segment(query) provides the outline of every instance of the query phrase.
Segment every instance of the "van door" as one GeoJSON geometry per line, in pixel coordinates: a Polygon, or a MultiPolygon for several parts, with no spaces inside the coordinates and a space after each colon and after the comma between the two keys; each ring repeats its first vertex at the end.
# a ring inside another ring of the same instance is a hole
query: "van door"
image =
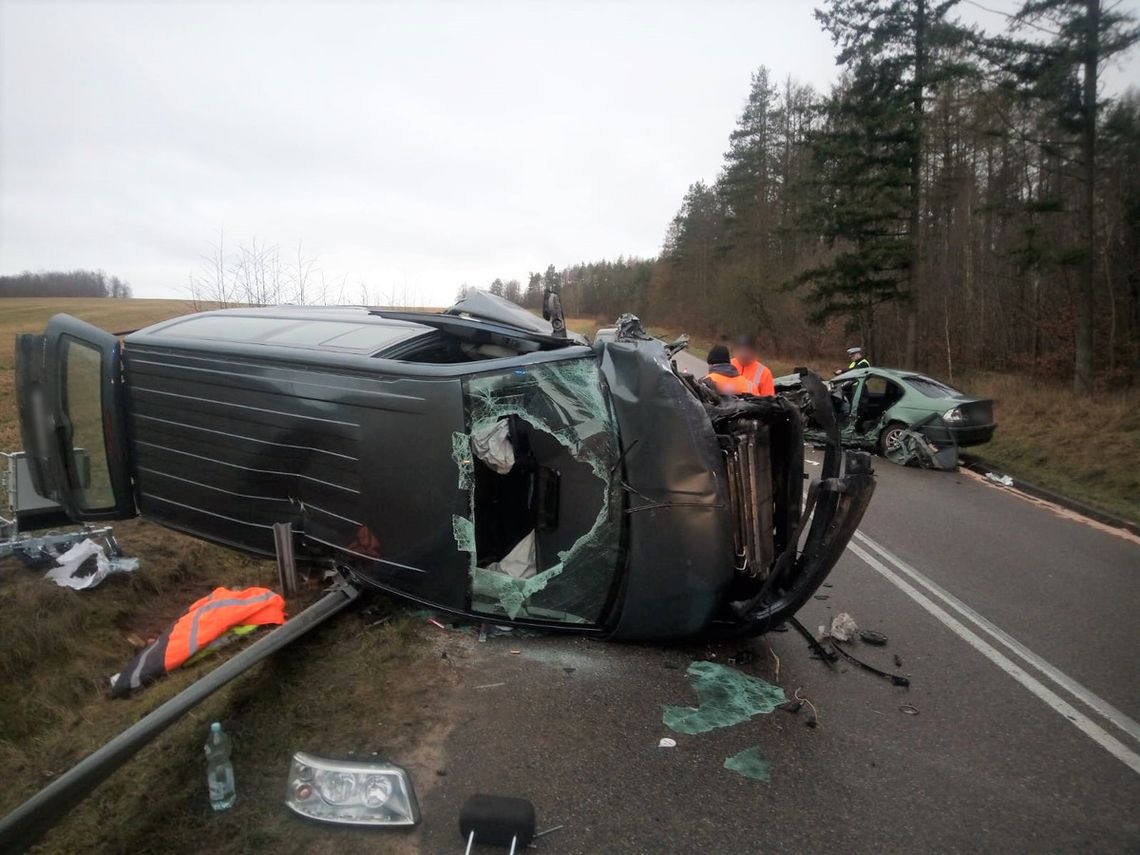
{"type": "Polygon", "coordinates": [[[35,488],[40,495],[57,501],[74,521],[93,521],[134,517],[135,508],[131,481],[120,342],[115,336],[70,316],[60,314],[51,319],[43,335],[20,335],[17,340],[16,376],[22,436],[35,488]]]}

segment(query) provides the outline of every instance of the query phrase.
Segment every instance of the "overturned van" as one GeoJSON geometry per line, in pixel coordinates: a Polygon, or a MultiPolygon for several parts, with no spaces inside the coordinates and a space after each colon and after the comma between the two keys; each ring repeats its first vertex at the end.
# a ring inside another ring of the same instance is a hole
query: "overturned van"
{"type": "Polygon", "coordinates": [[[405,313],[359,307],[234,309],[187,315],[118,338],[64,314],[54,317],[42,335],[22,335],[17,341],[17,380],[23,436],[37,488],[77,521],[142,518],[259,556],[274,554],[273,525],[291,523],[297,560],[333,563],[354,581],[459,615],[620,639],[755,635],[791,616],[825,579],[862,517],[875,486],[868,455],[829,446],[821,476],[804,491],[803,424],[798,408],[780,398],[720,398],[674,369],[671,346],[648,337],[631,315],[590,342],[497,298],[477,292],[443,313],[405,313]]]}

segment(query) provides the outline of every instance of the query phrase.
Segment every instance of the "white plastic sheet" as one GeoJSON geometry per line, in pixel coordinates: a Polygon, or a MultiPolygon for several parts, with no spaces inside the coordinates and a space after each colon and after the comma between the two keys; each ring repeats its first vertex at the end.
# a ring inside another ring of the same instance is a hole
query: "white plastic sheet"
{"type": "Polygon", "coordinates": [[[59,585],[77,590],[81,590],[93,587],[102,582],[107,576],[117,572],[129,572],[138,568],[138,558],[108,558],[102,546],[89,538],[76,544],[57,559],[58,566],[47,572],[44,577],[59,585]]]}

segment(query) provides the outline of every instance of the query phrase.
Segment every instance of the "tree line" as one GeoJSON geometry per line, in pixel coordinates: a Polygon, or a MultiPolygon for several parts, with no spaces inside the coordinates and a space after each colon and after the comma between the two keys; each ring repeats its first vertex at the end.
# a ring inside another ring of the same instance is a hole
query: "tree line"
{"type": "MultiPolygon", "coordinates": [[[[828,94],[758,69],[714,182],[693,182],[669,226],[658,259],[583,264],[538,278],[558,277],[569,313],[635,311],[657,323],[684,324],[690,331],[717,334],[757,332],[769,353],[834,357],[847,344],[863,344],[875,361],[948,374],[966,369],[1013,369],[1072,380],[1076,392],[1089,392],[1095,380],[1135,382],[1140,373],[1140,97],[1135,90],[1107,99],[1098,82],[1105,65],[1138,41],[1136,21],[1097,0],[1027,0],[999,34],[968,27],[955,17],[956,0],[829,0],[815,15],[835,43],[843,77],[828,94]]],[[[531,305],[534,274],[521,299],[531,305]]]]}
{"type": "Polygon", "coordinates": [[[71,271],[26,271],[17,275],[0,276],[0,297],[50,297],[127,298],[132,295],[131,286],[116,276],[108,276],[102,271],[75,270],[71,271]]]}

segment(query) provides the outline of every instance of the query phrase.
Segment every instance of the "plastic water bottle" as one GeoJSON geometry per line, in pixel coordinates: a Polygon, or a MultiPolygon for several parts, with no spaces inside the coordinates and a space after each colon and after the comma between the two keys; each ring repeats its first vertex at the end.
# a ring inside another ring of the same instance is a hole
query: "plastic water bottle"
{"type": "Polygon", "coordinates": [[[209,736],[204,748],[207,759],[207,770],[208,788],[211,805],[216,812],[230,808],[236,800],[234,773],[230,757],[232,745],[229,736],[223,732],[220,723],[215,722],[211,724],[209,736]]]}

